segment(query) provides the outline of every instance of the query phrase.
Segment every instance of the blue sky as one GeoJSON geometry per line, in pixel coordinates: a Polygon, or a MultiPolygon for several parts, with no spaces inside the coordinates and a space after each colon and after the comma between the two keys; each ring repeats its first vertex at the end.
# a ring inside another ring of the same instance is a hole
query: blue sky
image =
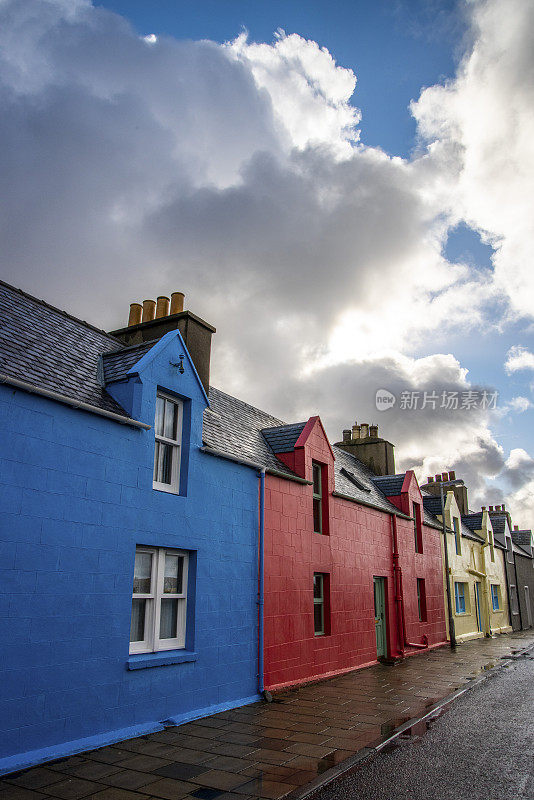
{"type": "Polygon", "coordinates": [[[533,242],[534,125],[530,82],[534,59],[529,33],[534,27],[534,0],[378,0],[189,2],[118,0],[5,0],[0,9],[0,92],[5,112],[0,119],[0,179],[4,188],[3,278],[108,330],[124,324],[128,302],[179,289],[185,291],[188,308],[216,325],[212,376],[216,386],[291,422],[319,412],[333,440],[353,421],[379,421],[382,433],[396,443],[400,465],[427,474],[454,468],[469,484],[474,504],[508,501],[517,513],[534,515],[534,305],[533,242]],[[376,412],[376,389],[462,391],[471,385],[496,387],[500,394],[500,413],[376,412]]]}
{"type": "Polygon", "coordinates": [[[434,84],[453,75],[459,52],[459,44],[465,29],[462,12],[452,0],[356,0],[352,3],[345,0],[240,0],[219,0],[188,2],[177,0],[113,0],[98,4],[118,13],[130,21],[140,35],[172,36],[181,39],[211,39],[220,43],[233,39],[245,28],[252,41],[269,43],[279,28],[315,41],[329,50],[340,65],[352,68],[359,79],[352,102],[362,110],[361,138],[367,145],[380,146],[393,155],[408,156],[414,147],[415,125],[408,108],[410,101],[417,98],[422,87],[434,84]]]}

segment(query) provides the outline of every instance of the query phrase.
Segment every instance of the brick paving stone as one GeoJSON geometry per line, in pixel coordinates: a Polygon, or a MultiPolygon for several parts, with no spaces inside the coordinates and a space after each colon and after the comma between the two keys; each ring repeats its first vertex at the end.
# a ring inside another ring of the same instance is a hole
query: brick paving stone
{"type": "MultiPolygon", "coordinates": [[[[144,792],[148,795],[166,800],[180,800],[185,797],[197,787],[188,782],[167,778],[163,778],[144,787],[144,792]]],[[[135,800],[139,800],[139,795],[136,795],[135,800]]],[[[107,800],[105,797],[101,800],[107,800]]]]}
{"type": "Polygon", "coordinates": [[[106,779],[105,783],[115,787],[135,791],[154,782],[158,778],[152,773],[140,772],[133,770],[122,770],[111,775],[106,779]]]}
{"type": "Polygon", "coordinates": [[[62,780],[62,776],[56,771],[45,768],[38,767],[31,770],[26,770],[21,773],[13,774],[7,778],[8,782],[27,789],[36,790],[62,780]]]}
{"type": "Polygon", "coordinates": [[[3,780],[0,790],[0,796],[1,800],[44,800],[45,795],[19,786],[9,784],[3,780]]]}
{"type": "Polygon", "coordinates": [[[190,781],[206,787],[228,790],[232,790],[243,783],[244,779],[242,775],[220,770],[211,770],[195,778],[190,781]]]}
{"type": "Polygon", "coordinates": [[[250,794],[262,798],[267,798],[271,800],[275,800],[284,796],[294,789],[294,785],[287,783],[276,782],[260,778],[255,778],[241,786],[235,788],[235,792],[239,794],[250,794]]]}
{"type": "Polygon", "coordinates": [[[45,793],[64,800],[78,800],[94,793],[103,788],[97,783],[73,777],[48,786],[45,793]]]}
{"type": "Polygon", "coordinates": [[[133,792],[119,788],[107,788],[98,792],[91,796],[91,800],[149,800],[149,795],[133,792]]]}

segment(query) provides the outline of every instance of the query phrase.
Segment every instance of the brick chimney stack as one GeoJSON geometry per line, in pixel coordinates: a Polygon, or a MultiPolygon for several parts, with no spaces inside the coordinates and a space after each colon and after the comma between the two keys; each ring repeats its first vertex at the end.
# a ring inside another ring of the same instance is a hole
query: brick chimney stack
{"type": "Polygon", "coordinates": [[[355,422],[351,429],[344,429],[342,442],[335,443],[338,447],[353,455],[366,466],[376,475],[395,475],[394,445],[379,436],[378,424],[359,423],[355,422]]]}
{"type": "Polygon", "coordinates": [[[149,299],[139,303],[131,303],[127,327],[109,332],[127,346],[159,339],[170,331],[179,330],[205,389],[209,392],[209,383],[211,348],[211,338],[216,329],[203,320],[184,308],[184,294],[180,292],[173,292],[170,297],[160,295],[156,301],[149,299]]]}

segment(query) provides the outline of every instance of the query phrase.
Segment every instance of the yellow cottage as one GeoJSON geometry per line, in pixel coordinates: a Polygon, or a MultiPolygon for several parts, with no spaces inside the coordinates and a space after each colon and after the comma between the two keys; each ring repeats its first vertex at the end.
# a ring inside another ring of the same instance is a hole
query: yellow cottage
{"type": "MultiPolygon", "coordinates": [[[[485,509],[477,513],[469,512],[467,504],[467,490],[462,480],[457,480],[453,473],[444,473],[434,481],[430,480],[424,487],[424,506],[442,522],[441,487],[443,491],[448,563],[448,574],[454,630],[457,642],[511,631],[505,568],[505,552],[501,546],[495,543],[490,515],[485,509]]],[[[447,607],[444,536],[441,541],[444,570],[445,607],[447,607]]],[[[447,635],[450,639],[448,614],[447,619],[447,635]]]]}

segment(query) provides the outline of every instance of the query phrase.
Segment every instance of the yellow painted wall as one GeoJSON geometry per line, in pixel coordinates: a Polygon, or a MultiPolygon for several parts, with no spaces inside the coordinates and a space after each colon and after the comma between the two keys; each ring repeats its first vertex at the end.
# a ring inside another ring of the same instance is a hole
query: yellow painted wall
{"type": "MultiPolygon", "coordinates": [[[[484,542],[479,543],[461,535],[461,554],[456,553],[455,535],[451,532],[446,534],[449,564],[449,577],[452,607],[456,638],[459,642],[477,638],[494,633],[510,631],[504,560],[504,552],[494,547],[494,561],[491,560],[491,549],[488,543],[493,542],[493,534],[490,517],[487,512],[483,512],[481,530],[477,532],[484,542]],[[466,584],[464,592],[466,609],[465,613],[457,613],[455,607],[455,581],[466,584]],[[499,585],[500,611],[493,611],[490,584],[499,585]],[[475,581],[480,583],[481,631],[477,623],[475,596],[475,581]]],[[[448,529],[454,530],[454,518],[461,519],[457,503],[453,491],[448,491],[445,501],[445,524],[448,529]]],[[[445,599],[447,605],[445,568],[443,579],[445,599]]],[[[447,636],[449,639],[449,623],[447,614],[447,636]]],[[[444,548],[443,536],[441,537],[442,552],[444,548]]]]}

